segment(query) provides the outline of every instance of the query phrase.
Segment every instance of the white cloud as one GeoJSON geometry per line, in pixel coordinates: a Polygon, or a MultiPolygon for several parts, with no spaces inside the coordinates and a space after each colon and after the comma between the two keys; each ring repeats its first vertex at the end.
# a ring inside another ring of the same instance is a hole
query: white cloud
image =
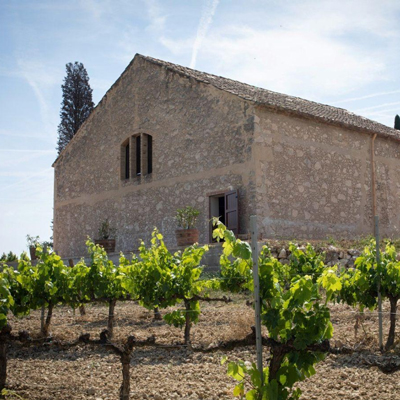
{"type": "Polygon", "coordinates": [[[296,30],[304,32],[310,31],[317,32],[321,35],[334,35],[339,39],[346,39],[339,36],[351,32],[357,34],[370,35],[370,34],[385,38],[398,36],[398,20],[395,12],[400,10],[400,3],[396,0],[349,0],[345,1],[329,0],[304,0],[301,2],[292,2],[288,3],[287,14],[283,20],[284,27],[292,30],[296,30]]]}
{"type": "Polygon", "coordinates": [[[108,13],[109,10],[110,12],[110,2],[107,0],[81,0],[80,4],[83,9],[96,20],[99,20],[103,15],[108,13]]]}
{"type": "MultiPolygon", "coordinates": [[[[347,93],[382,77],[385,66],[381,58],[374,55],[365,54],[355,48],[335,40],[310,32],[296,32],[285,30],[257,30],[253,28],[230,26],[218,30],[213,37],[205,38],[202,53],[202,65],[212,66],[207,72],[212,72],[235,79],[280,92],[309,97],[314,97],[327,94],[332,95],[347,93]]],[[[173,51],[184,51],[188,45],[187,41],[176,42],[163,40],[163,44],[173,51]]]]}
{"type": "MultiPolygon", "coordinates": [[[[390,58],[388,48],[393,45],[392,38],[398,36],[398,28],[395,16],[400,4],[393,1],[374,2],[357,0],[344,2],[324,1],[317,2],[308,0],[301,2],[282,2],[278,11],[273,15],[269,15],[268,10],[262,10],[265,20],[265,24],[247,22],[238,24],[236,20],[213,28],[212,32],[202,37],[200,69],[272,90],[317,100],[331,96],[342,96],[365,87],[372,83],[391,80],[389,69],[390,58]],[[370,46],[370,42],[375,40],[383,45],[370,46]]],[[[186,57],[190,51],[192,55],[191,67],[196,63],[196,45],[192,49],[193,38],[173,39],[165,36],[159,41],[176,56],[186,57]]]]}
{"type": "Polygon", "coordinates": [[[157,0],[146,0],[145,2],[150,22],[150,24],[146,28],[147,31],[156,34],[161,32],[165,29],[165,25],[167,17],[167,15],[163,13],[161,6],[157,0]]]}
{"type": "Polygon", "coordinates": [[[40,133],[23,133],[6,130],[0,128],[0,137],[25,138],[23,139],[34,139],[51,143],[53,143],[53,141],[46,134],[40,133]]]}
{"type": "MultiPolygon", "coordinates": [[[[400,106],[400,102],[396,102],[385,103],[381,104],[372,106],[359,109],[354,112],[358,113],[357,112],[359,113],[367,111],[373,111],[390,106],[395,106],[393,105],[400,106]]],[[[387,108],[385,109],[389,110],[392,108],[387,108]]],[[[398,106],[397,108],[399,108],[398,106]]],[[[379,110],[378,112],[380,112],[379,110]]]]}
{"type": "Polygon", "coordinates": [[[33,59],[29,59],[24,57],[18,57],[17,60],[18,69],[17,74],[26,80],[26,81],[33,91],[40,107],[40,113],[45,130],[49,137],[55,138],[56,134],[56,129],[57,123],[55,117],[54,111],[52,110],[46,97],[46,93],[52,90],[53,87],[60,84],[61,80],[59,72],[50,68],[44,61],[37,61],[33,59]]]}
{"type": "Polygon", "coordinates": [[[367,95],[356,97],[344,99],[335,102],[332,104],[338,104],[352,102],[369,99],[377,97],[386,96],[400,93],[400,90],[396,90],[394,91],[390,91],[374,93],[367,95]]]}
{"type": "Polygon", "coordinates": [[[196,37],[193,46],[191,59],[190,64],[190,68],[195,68],[196,64],[197,58],[198,53],[206,36],[213,19],[216,9],[219,3],[219,0],[206,0],[202,13],[198,28],[196,37]]]}

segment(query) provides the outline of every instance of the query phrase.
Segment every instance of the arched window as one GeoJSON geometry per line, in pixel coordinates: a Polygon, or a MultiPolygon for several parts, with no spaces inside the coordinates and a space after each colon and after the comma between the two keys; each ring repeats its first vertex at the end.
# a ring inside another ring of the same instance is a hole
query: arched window
{"type": "Polygon", "coordinates": [[[121,179],[125,180],[136,177],[151,174],[153,170],[153,159],[152,155],[153,151],[153,143],[152,136],[144,133],[140,133],[129,138],[121,145],[121,179]]]}

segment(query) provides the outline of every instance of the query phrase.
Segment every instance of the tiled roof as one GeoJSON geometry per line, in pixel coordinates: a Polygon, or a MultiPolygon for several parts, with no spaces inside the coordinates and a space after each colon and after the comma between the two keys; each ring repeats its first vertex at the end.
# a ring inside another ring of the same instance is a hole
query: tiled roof
{"type": "Polygon", "coordinates": [[[267,107],[273,109],[303,116],[309,118],[316,119],[328,123],[343,126],[352,129],[362,130],[399,140],[400,138],[400,131],[396,130],[377,122],[355,114],[344,109],[318,103],[300,98],[287,95],[260,88],[226,78],[199,71],[168,62],[137,54],[141,58],[187,77],[192,78],[203,83],[210,84],[217,88],[233,94],[245,99],[267,107]]]}

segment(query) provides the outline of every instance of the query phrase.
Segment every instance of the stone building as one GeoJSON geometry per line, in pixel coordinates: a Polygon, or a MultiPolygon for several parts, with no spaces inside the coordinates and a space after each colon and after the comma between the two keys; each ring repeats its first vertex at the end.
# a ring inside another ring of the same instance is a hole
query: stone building
{"type": "Polygon", "coordinates": [[[148,240],[155,225],[164,235],[168,245],[175,246],[175,210],[187,205],[196,206],[201,212],[197,226],[200,231],[200,243],[211,242],[210,217],[214,215],[229,216],[231,226],[240,234],[248,234],[250,214],[257,214],[259,232],[266,238],[302,238],[351,237],[373,233],[373,213],[380,215],[381,231],[384,235],[397,236],[400,228],[400,136],[398,131],[341,109],[281,94],[140,55],[136,55],[130,64],[106,94],[53,165],[55,170],[54,219],[54,247],[64,257],[84,255],[86,235],[96,238],[99,225],[107,218],[117,229],[117,251],[129,251],[137,248],[140,239],[148,240]]]}

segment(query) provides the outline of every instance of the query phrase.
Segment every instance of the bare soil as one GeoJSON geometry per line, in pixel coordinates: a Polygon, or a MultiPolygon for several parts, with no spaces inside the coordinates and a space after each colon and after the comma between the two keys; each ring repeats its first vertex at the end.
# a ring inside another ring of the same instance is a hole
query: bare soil
{"type": "MultiPolygon", "coordinates": [[[[80,345],[67,350],[62,350],[56,346],[46,345],[23,347],[13,342],[9,347],[8,388],[14,394],[6,397],[10,399],[49,400],[79,399],[118,400],[122,372],[119,357],[108,350],[98,346],[80,345]]],[[[366,312],[364,317],[360,318],[353,308],[341,305],[332,305],[332,319],[335,331],[331,346],[351,348],[355,350],[352,354],[330,355],[316,367],[317,374],[299,385],[303,391],[302,399],[365,399],[400,400],[400,370],[390,373],[384,373],[377,367],[389,361],[393,364],[400,365],[400,344],[389,354],[382,355],[378,349],[378,318],[376,312],[366,312]],[[358,327],[354,329],[358,317],[358,327]]],[[[134,350],[131,365],[131,399],[141,400],[146,399],[161,400],[174,399],[203,400],[232,399],[235,382],[226,375],[226,365],[220,365],[221,358],[225,354],[232,360],[255,361],[255,349],[251,347],[241,348],[225,353],[219,352],[208,354],[194,353],[185,347],[170,349],[145,347],[134,350]]],[[[239,339],[249,333],[254,320],[253,310],[245,305],[246,297],[237,295],[231,304],[203,304],[199,323],[192,328],[192,341],[194,345],[210,345],[222,340],[239,339]]],[[[130,335],[135,335],[139,340],[155,334],[157,342],[168,344],[183,343],[183,330],[169,326],[163,321],[153,321],[153,313],[132,302],[119,302],[116,307],[115,342],[122,342],[130,335]]],[[[59,307],[54,310],[51,332],[54,338],[64,341],[72,341],[83,333],[90,333],[92,337],[97,337],[102,329],[106,328],[108,311],[106,305],[94,304],[86,307],[87,315],[82,317],[67,307],[59,307]]],[[[40,329],[40,311],[36,311],[27,317],[20,319],[10,318],[14,334],[23,329],[37,335],[40,329]]],[[[384,314],[385,339],[388,329],[388,315],[384,314]]],[[[268,349],[264,348],[265,359],[269,356],[268,349]]],[[[383,310],[388,312],[388,303],[383,310]]]]}

